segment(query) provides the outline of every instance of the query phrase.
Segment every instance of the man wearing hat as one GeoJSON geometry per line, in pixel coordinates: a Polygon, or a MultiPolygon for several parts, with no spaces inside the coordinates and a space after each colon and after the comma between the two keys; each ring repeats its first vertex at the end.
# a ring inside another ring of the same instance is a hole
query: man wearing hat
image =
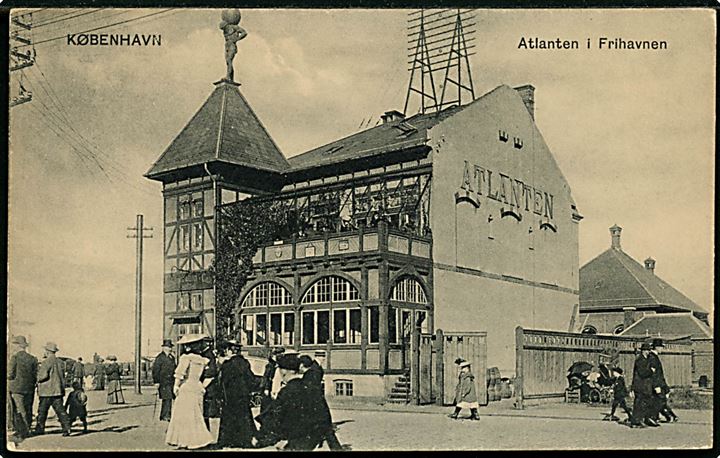
{"type": "Polygon", "coordinates": [[[240,354],[241,344],[233,339],[225,343],[224,348],[226,357],[220,368],[219,379],[222,403],[218,442],[218,447],[229,447],[252,448],[252,439],[256,434],[256,428],[252,416],[250,403],[252,390],[255,384],[255,376],[251,370],[250,363],[240,354]]]}
{"type": "Polygon", "coordinates": [[[679,420],[677,416],[668,405],[667,400],[667,396],[670,391],[669,387],[664,376],[664,371],[662,363],[659,356],[661,349],[665,347],[662,338],[654,338],[651,342],[651,350],[648,355],[649,364],[653,371],[652,384],[653,388],[652,403],[652,417],[655,422],[659,422],[659,416],[661,413],[667,422],[679,420]]]}
{"type": "Polygon", "coordinates": [[[643,342],[640,348],[640,353],[635,360],[633,368],[633,373],[631,389],[633,390],[635,397],[632,412],[632,417],[630,426],[640,428],[647,426],[660,426],[652,418],[652,397],[653,389],[652,385],[653,373],[648,357],[651,349],[651,344],[647,342],[643,342]]]}
{"type": "Polygon", "coordinates": [[[332,426],[330,417],[322,407],[323,400],[317,390],[308,388],[299,371],[300,363],[297,354],[284,354],[277,358],[278,368],[285,386],[279,391],[277,398],[266,411],[255,418],[261,423],[261,445],[268,445],[281,440],[287,440],[284,450],[313,450],[320,445],[326,433],[332,426]]]}
{"type": "Polygon", "coordinates": [[[38,366],[38,360],[26,351],[28,344],[25,336],[15,336],[12,340],[14,352],[9,361],[8,376],[8,385],[12,409],[12,420],[16,439],[22,440],[29,435],[32,419],[32,411],[38,366]]]}
{"type": "Polygon", "coordinates": [[[173,344],[171,339],[164,339],[162,345],[162,350],[156,357],[152,369],[153,382],[158,385],[158,396],[162,400],[159,420],[164,421],[170,421],[172,408],[172,404],[174,397],[173,388],[175,379],[174,374],[176,367],[176,361],[172,352],[173,344]]]}
{"type": "Polygon", "coordinates": [[[63,406],[64,389],[65,385],[63,365],[61,361],[55,355],[59,349],[55,343],[49,342],[44,347],[45,359],[39,364],[37,379],[38,384],[37,390],[39,398],[39,403],[37,421],[34,433],[40,435],[44,433],[46,421],[50,407],[52,407],[61,424],[63,432],[63,436],[69,436],[70,432],[70,425],[69,418],[63,406]]]}

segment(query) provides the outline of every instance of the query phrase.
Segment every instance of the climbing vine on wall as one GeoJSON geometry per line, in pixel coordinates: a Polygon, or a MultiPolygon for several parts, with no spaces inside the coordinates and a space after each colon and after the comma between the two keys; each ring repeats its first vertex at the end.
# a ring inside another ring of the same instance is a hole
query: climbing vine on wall
{"type": "Polygon", "coordinates": [[[261,246],[290,237],[297,229],[297,218],[293,210],[280,202],[263,200],[248,199],[231,206],[223,207],[219,213],[218,224],[219,231],[216,254],[212,269],[215,277],[216,291],[216,327],[218,339],[235,338],[230,329],[234,310],[238,304],[239,296],[253,270],[253,258],[261,246]]]}

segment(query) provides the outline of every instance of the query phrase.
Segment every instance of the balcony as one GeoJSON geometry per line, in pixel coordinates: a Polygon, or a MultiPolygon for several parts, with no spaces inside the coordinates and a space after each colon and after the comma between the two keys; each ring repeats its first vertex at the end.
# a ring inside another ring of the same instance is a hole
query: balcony
{"type": "Polygon", "coordinates": [[[430,235],[422,236],[398,229],[389,227],[387,223],[381,222],[375,227],[366,227],[340,232],[326,232],[298,237],[285,241],[277,241],[273,244],[265,246],[259,249],[253,259],[254,265],[273,265],[282,263],[321,260],[328,258],[348,257],[387,253],[430,259],[432,240],[430,235]]]}

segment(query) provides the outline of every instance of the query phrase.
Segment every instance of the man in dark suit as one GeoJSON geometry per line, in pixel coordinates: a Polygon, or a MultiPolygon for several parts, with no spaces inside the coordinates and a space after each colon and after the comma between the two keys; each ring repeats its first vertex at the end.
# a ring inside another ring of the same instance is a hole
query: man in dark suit
{"type": "Polygon", "coordinates": [[[255,377],[251,370],[250,364],[240,353],[241,345],[237,342],[232,340],[225,343],[225,350],[226,358],[221,365],[219,373],[219,381],[222,394],[222,404],[218,443],[218,447],[229,447],[252,448],[252,439],[257,433],[250,406],[251,393],[254,389],[255,377]]]}
{"type": "Polygon", "coordinates": [[[261,438],[272,438],[273,444],[278,440],[287,440],[283,449],[291,451],[300,450],[313,450],[321,444],[326,433],[332,426],[330,417],[321,405],[323,400],[318,397],[317,390],[312,389],[302,380],[302,376],[299,372],[300,363],[297,354],[286,354],[277,358],[278,367],[285,385],[279,392],[276,400],[272,402],[268,409],[255,418],[261,423],[261,438]]]}
{"type": "Polygon", "coordinates": [[[32,412],[35,388],[37,381],[38,360],[26,351],[28,344],[25,336],[17,336],[12,339],[15,352],[9,360],[8,377],[8,385],[12,409],[12,418],[14,430],[14,439],[20,441],[29,436],[32,419],[32,412]]]}
{"type": "Polygon", "coordinates": [[[162,345],[162,351],[157,356],[153,364],[152,373],[154,383],[158,384],[158,389],[159,397],[162,401],[159,420],[164,421],[170,421],[172,409],[172,404],[174,397],[173,388],[175,380],[174,373],[177,365],[174,355],[171,353],[173,346],[171,339],[164,339],[162,345]]]}
{"type": "Polygon", "coordinates": [[[679,420],[677,416],[668,405],[667,400],[667,396],[670,392],[670,388],[664,376],[664,371],[662,363],[659,356],[660,349],[665,347],[663,341],[659,338],[652,339],[652,349],[648,355],[649,363],[653,371],[652,384],[653,388],[652,403],[652,417],[655,422],[659,422],[659,415],[662,414],[665,418],[667,422],[679,420]]]}
{"type": "MultiPolygon", "coordinates": [[[[313,391],[314,396],[318,403],[318,408],[322,410],[322,415],[332,418],[326,401],[322,382],[324,375],[324,371],[318,362],[306,355],[299,356],[300,368],[300,373],[303,374],[302,378],[308,389],[313,391]]],[[[331,423],[331,426],[325,434],[323,440],[327,443],[330,450],[344,450],[335,433],[335,430],[331,423]]]]}
{"type": "Polygon", "coordinates": [[[35,434],[39,435],[44,434],[45,426],[50,407],[52,407],[61,424],[63,432],[63,436],[69,436],[71,427],[67,413],[63,405],[64,390],[65,384],[63,365],[61,361],[57,358],[55,354],[59,349],[55,343],[48,342],[44,348],[45,352],[45,358],[39,365],[37,378],[38,384],[37,390],[39,398],[39,403],[37,421],[35,429],[35,434]]]}
{"type": "Polygon", "coordinates": [[[633,377],[631,387],[635,396],[632,412],[631,427],[660,426],[652,418],[652,396],[653,391],[652,384],[653,372],[648,358],[651,348],[650,343],[644,342],[640,348],[640,352],[635,361],[633,369],[633,377]]]}
{"type": "Polygon", "coordinates": [[[84,386],[84,379],[85,375],[84,366],[83,362],[82,357],[78,357],[77,361],[74,363],[71,384],[76,381],[79,382],[81,387],[84,386]]]}

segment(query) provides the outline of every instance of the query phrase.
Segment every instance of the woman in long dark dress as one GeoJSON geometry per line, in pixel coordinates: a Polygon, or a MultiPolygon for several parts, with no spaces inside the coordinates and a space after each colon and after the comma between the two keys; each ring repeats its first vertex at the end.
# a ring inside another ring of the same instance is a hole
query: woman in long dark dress
{"type": "Polygon", "coordinates": [[[255,377],[251,370],[249,362],[240,354],[240,344],[234,341],[226,342],[226,358],[220,368],[220,385],[223,403],[220,423],[218,443],[218,447],[229,447],[252,448],[252,439],[256,434],[256,427],[252,416],[250,402],[255,377]]]}
{"type": "Polygon", "coordinates": [[[125,402],[121,386],[121,372],[120,367],[117,362],[117,358],[113,355],[109,355],[107,359],[111,362],[106,366],[105,371],[107,378],[107,404],[124,404],[125,402]]]}

